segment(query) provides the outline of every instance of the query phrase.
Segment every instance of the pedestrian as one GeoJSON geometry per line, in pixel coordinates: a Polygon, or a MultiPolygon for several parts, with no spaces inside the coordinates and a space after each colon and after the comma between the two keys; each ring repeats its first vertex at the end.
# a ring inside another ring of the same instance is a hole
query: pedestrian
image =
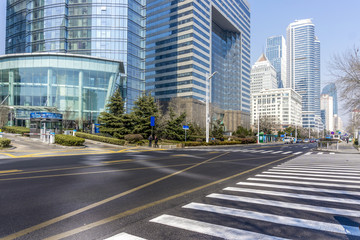
{"type": "Polygon", "coordinates": [[[155,142],[155,148],[159,147],[158,146],[158,139],[156,135],[155,136],[154,140],[155,142]]]}
{"type": "Polygon", "coordinates": [[[148,139],[149,141],[149,147],[152,147],[152,142],[153,138],[151,134],[148,139]]]}

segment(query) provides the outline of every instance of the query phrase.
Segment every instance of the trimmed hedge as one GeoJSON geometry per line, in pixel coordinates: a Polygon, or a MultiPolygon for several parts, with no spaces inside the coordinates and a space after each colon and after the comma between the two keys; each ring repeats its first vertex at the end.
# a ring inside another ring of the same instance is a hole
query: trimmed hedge
{"type": "Polygon", "coordinates": [[[195,141],[186,142],[185,141],[184,146],[203,146],[220,145],[232,145],[241,144],[256,143],[256,139],[250,138],[244,138],[240,140],[242,141],[210,141],[209,143],[203,142],[193,142],[195,141]]]}
{"type": "Polygon", "coordinates": [[[125,140],[109,137],[100,136],[86,133],[78,132],[76,132],[76,136],[79,137],[96,141],[113,144],[118,145],[123,145],[125,144],[125,140]]]}
{"type": "Polygon", "coordinates": [[[127,142],[132,143],[138,143],[138,142],[143,140],[143,136],[140,134],[127,134],[129,135],[125,135],[124,138],[127,142]]]}
{"type": "Polygon", "coordinates": [[[2,148],[9,147],[11,142],[11,140],[6,138],[0,138],[0,148],[2,148]]]}
{"type": "Polygon", "coordinates": [[[25,127],[13,126],[4,126],[3,129],[4,132],[12,133],[16,134],[20,134],[24,135],[26,133],[30,133],[30,129],[25,127]]]}
{"type": "Polygon", "coordinates": [[[82,146],[85,141],[85,139],[78,137],[67,135],[66,135],[59,134],[55,135],[55,143],[58,144],[66,146],[82,146]]]}

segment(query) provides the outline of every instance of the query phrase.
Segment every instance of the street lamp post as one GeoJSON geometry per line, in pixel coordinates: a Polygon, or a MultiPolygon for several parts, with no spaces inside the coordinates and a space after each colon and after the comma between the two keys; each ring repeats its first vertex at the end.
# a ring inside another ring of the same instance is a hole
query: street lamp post
{"type": "Polygon", "coordinates": [[[208,144],[209,140],[209,133],[210,125],[209,127],[210,121],[210,113],[209,109],[210,97],[210,82],[211,78],[218,72],[214,71],[208,78],[208,73],[206,73],[206,141],[208,144]]]}

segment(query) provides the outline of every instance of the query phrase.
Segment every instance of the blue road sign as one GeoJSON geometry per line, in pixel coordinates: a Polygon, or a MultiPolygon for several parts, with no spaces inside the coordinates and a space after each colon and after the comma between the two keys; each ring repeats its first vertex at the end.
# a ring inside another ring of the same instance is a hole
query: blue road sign
{"type": "Polygon", "coordinates": [[[151,116],[150,119],[150,126],[153,126],[151,127],[155,126],[155,116],[151,116]]]}
{"type": "Polygon", "coordinates": [[[332,130],[331,134],[334,135],[334,132],[332,130]]]}
{"type": "Polygon", "coordinates": [[[189,128],[189,126],[185,125],[183,125],[183,129],[186,130],[190,129],[189,128]]]}
{"type": "Polygon", "coordinates": [[[282,135],[279,137],[283,137],[282,138],[286,135],[282,135]]]}

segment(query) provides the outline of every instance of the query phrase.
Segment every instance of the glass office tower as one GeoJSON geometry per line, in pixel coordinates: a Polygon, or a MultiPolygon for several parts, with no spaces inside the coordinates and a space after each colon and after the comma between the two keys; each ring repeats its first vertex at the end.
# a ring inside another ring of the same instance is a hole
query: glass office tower
{"type": "Polygon", "coordinates": [[[329,83],[331,84],[327,84],[323,89],[321,94],[327,94],[332,97],[333,97],[333,111],[334,115],[337,114],[338,114],[338,106],[337,93],[337,89],[335,84],[333,83],[329,83]]]}
{"type": "Polygon", "coordinates": [[[286,45],[285,40],[283,36],[273,36],[268,38],[267,37],[266,46],[266,55],[267,59],[271,62],[276,71],[277,77],[278,88],[282,88],[285,86],[286,80],[286,45]]]}
{"type": "Polygon", "coordinates": [[[127,109],[129,110],[133,107],[133,103],[145,89],[145,28],[146,0],[8,0],[7,15],[6,53],[58,52],[87,55],[120,61],[124,63],[127,80],[127,95],[123,96],[127,98],[127,109]]]}
{"type": "Polygon", "coordinates": [[[225,111],[238,111],[247,116],[248,124],[250,120],[250,9],[246,0],[227,0],[223,1],[215,0],[147,0],[146,75],[146,82],[147,90],[152,92],[156,99],[164,102],[174,98],[186,98],[194,100],[205,101],[207,74],[218,72],[211,80],[211,102],[213,106],[225,111]]]}
{"type": "Polygon", "coordinates": [[[303,117],[303,128],[310,128],[319,129],[321,124],[320,99],[320,42],[315,35],[315,27],[310,18],[303,20],[298,20],[290,24],[287,29],[287,88],[293,88],[297,92],[302,95],[303,117]]]}

